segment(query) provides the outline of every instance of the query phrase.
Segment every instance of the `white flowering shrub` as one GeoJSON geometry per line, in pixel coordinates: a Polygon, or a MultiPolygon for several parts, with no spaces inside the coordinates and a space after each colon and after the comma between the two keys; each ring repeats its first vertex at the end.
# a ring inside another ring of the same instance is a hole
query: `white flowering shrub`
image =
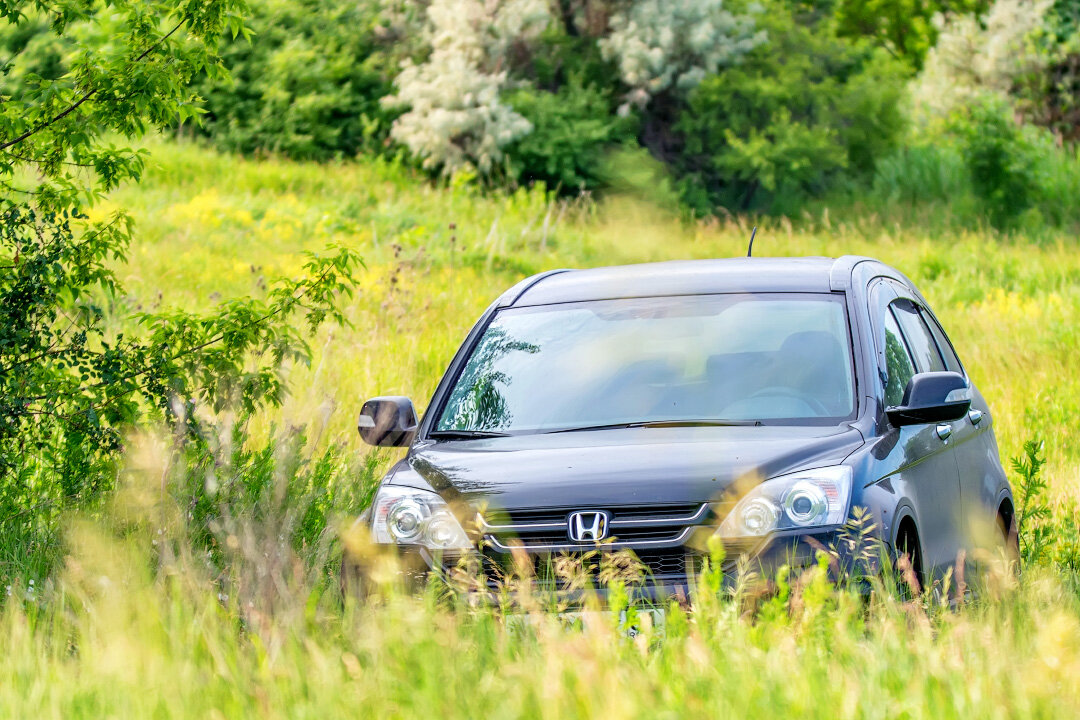
{"type": "Polygon", "coordinates": [[[1027,43],[1028,36],[1041,27],[1053,0],[997,0],[981,21],[969,16],[956,17],[942,26],[937,45],[928,54],[924,70],[914,84],[913,93],[917,111],[925,116],[946,115],[955,109],[965,107],[987,95],[1004,96],[1012,90],[1020,77],[1033,71],[1040,60],[1027,43]]]}
{"type": "Polygon", "coordinates": [[[449,174],[472,167],[481,174],[489,174],[503,158],[503,148],[531,130],[531,124],[500,99],[500,93],[511,83],[502,62],[514,44],[528,41],[540,33],[550,20],[545,0],[433,0],[428,12],[431,55],[425,63],[418,65],[406,63],[396,80],[397,94],[386,99],[388,104],[410,108],[394,123],[391,135],[421,159],[426,168],[449,174]]]}
{"type": "MultiPolygon", "coordinates": [[[[735,62],[767,39],[764,32],[756,32],[753,14],[737,15],[724,8],[724,0],[632,0],[611,16],[609,35],[599,41],[603,56],[616,64],[622,81],[630,88],[626,101],[643,108],[652,97],[672,88],[688,92],[706,77],[735,62]]],[[[751,13],[760,11],[760,7],[752,7],[751,13]]]]}

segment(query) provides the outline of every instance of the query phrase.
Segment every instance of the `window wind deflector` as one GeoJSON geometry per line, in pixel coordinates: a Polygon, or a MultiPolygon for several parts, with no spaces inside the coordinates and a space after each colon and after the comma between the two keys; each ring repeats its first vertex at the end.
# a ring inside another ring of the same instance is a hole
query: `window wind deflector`
{"type": "Polygon", "coordinates": [[[440,440],[464,440],[503,437],[510,437],[510,433],[494,431],[476,430],[460,430],[449,429],[445,430],[435,430],[428,433],[429,438],[440,440]]]}
{"type": "Polygon", "coordinates": [[[658,420],[654,421],[633,422],[557,429],[546,432],[555,433],[632,428],[668,428],[691,427],[755,427],[764,425],[760,420],[658,420]]]}

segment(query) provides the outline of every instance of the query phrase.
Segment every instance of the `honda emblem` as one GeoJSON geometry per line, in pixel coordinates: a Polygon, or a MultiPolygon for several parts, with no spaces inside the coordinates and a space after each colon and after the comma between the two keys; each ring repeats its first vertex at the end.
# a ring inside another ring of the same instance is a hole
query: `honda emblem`
{"type": "Polygon", "coordinates": [[[568,518],[568,534],[571,541],[578,542],[598,542],[606,538],[608,533],[609,513],[602,511],[593,511],[589,512],[575,512],[570,514],[568,518]]]}

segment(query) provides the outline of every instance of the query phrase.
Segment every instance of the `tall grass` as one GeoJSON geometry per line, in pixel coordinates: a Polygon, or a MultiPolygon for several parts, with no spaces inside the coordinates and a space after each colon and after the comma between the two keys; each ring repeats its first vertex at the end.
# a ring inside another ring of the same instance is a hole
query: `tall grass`
{"type": "MultiPolygon", "coordinates": [[[[105,519],[71,519],[69,556],[49,592],[15,596],[0,612],[7,650],[0,662],[0,708],[11,717],[580,717],[773,717],[778,714],[826,718],[1059,717],[1080,711],[1080,690],[1072,680],[1080,666],[1080,600],[1048,571],[1034,571],[1019,588],[1007,573],[996,574],[979,602],[956,609],[928,592],[905,601],[879,583],[870,597],[829,582],[824,563],[798,576],[777,575],[778,591],[755,601],[738,588],[724,591],[714,571],[703,570],[692,608],[672,602],[661,625],[617,602],[613,609],[592,605],[579,617],[543,612],[540,605],[473,606],[436,591],[411,596],[386,583],[362,604],[343,597],[291,541],[302,528],[287,518],[289,503],[275,503],[229,518],[215,529],[223,559],[213,563],[186,532],[184,485],[191,472],[162,436],[134,439],[121,486],[105,519]]],[[[283,468],[269,484],[280,498],[298,475],[298,446],[279,453],[283,468]]]]}
{"type": "MultiPolygon", "coordinates": [[[[1074,575],[1059,567],[1028,568],[1018,589],[1005,579],[975,604],[951,608],[926,595],[907,602],[880,591],[868,603],[815,569],[757,609],[723,591],[700,594],[692,611],[671,607],[666,625],[629,638],[618,614],[601,610],[581,625],[547,613],[508,623],[499,608],[464,608],[433,591],[417,597],[386,590],[367,603],[341,602],[334,568],[349,526],[394,452],[366,453],[353,427],[362,399],[379,393],[407,393],[423,407],[461,338],[487,304],[522,276],[542,269],[745,254],[750,219],[689,224],[636,198],[560,202],[531,190],[485,197],[468,187],[430,187],[393,165],[365,162],[325,165],[243,160],[184,145],[157,143],[151,147],[156,166],[140,186],[121,189],[109,201],[134,211],[140,236],[123,271],[131,297],[114,299],[115,309],[168,305],[201,306],[241,293],[261,292],[268,278],[296,271],[302,252],[341,242],[359,251],[367,262],[356,297],[346,303],[352,328],[326,330],[310,367],[288,367],[292,393],[285,406],[233,430],[225,417],[207,418],[217,430],[201,455],[175,446],[169,433],[132,435],[118,493],[98,513],[70,518],[60,571],[43,578],[6,547],[11,598],[0,615],[7,642],[0,664],[0,707],[4,716],[109,717],[718,717],[1055,717],[1080,713],[1080,608],[1074,575]]],[[[890,206],[875,203],[763,222],[754,249],[758,255],[873,255],[902,269],[922,288],[957,346],[964,363],[990,403],[1003,457],[1021,456],[1025,439],[1044,438],[1047,513],[1056,533],[1077,517],[1080,397],[1080,256],[1068,231],[1041,226],[1036,243],[1021,228],[1005,233],[955,222],[941,213],[964,213],[962,202],[927,211],[915,192],[923,183],[957,193],[956,180],[926,158],[884,170],[910,189],[890,206]]],[[[1075,168],[1062,166],[1061,175],[1075,184],[1075,168]]]]}
{"type": "MultiPolygon", "coordinates": [[[[388,588],[366,604],[344,603],[304,574],[274,540],[273,526],[239,530],[228,580],[210,575],[200,558],[182,548],[165,563],[147,541],[151,533],[74,522],[71,528],[72,553],[49,603],[8,603],[0,619],[7,641],[0,667],[0,706],[12,717],[596,717],[804,717],[841,718],[1060,717],[1080,710],[1075,674],[1080,668],[1080,608],[1075,597],[1046,572],[1028,576],[1021,590],[1003,583],[980,603],[955,611],[926,595],[906,602],[884,592],[869,600],[829,584],[821,567],[793,579],[772,599],[752,607],[738,595],[699,593],[691,610],[672,603],[661,626],[639,619],[632,634],[620,613],[598,608],[579,619],[537,611],[468,607],[428,595],[408,596],[388,588]]],[[[152,504],[141,509],[152,517],[161,507],[152,504]]]]}

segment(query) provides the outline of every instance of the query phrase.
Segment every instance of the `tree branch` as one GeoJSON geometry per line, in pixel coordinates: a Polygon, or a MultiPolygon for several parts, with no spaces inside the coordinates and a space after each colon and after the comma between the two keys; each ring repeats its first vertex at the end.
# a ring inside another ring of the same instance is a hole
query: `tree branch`
{"type": "MultiPolygon", "coordinates": [[[[80,99],[52,118],[28,130],[21,135],[9,141],[0,144],[0,150],[4,150],[25,140],[35,134],[62,120],[96,95],[98,89],[93,89],[84,94],[80,99]]],[[[185,20],[181,20],[176,26],[138,56],[132,64],[139,63],[155,50],[184,24],[185,20]]]]}
{"type": "MultiPolygon", "coordinates": [[[[10,152],[9,155],[18,160],[29,163],[33,163],[39,165],[45,165],[48,161],[44,159],[38,159],[10,152]]],[[[60,163],[66,166],[81,168],[94,168],[95,166],[89,163],[79,163],[67,161],[60,161],[60,163]]]]}
{"type": "MultiPolygon", "coordinates": [[[[79,392],[98,389],[130,380],[146,374],[166,364],[195,353],[223,340],[227,333],[224,331],[199,344],[182,350],[169,357],[110,381],[101,381],[79,389],[79,392]]],[[[309,290],[321,283],[336,267],[332,265],[324,270],[314,281],[296,295],[267,313],[246,323],[239,328],[243,330],[261,325],[271,318],[290,311],[298,306],[309,290]]],[[[50,394],[15,399],[20,403],[30,403],[56,397],[50,394]]],[[[134,387],[113,397],[120,397],[141,388],[134,387]]],[[[228,332],[235,332],[237,328],[230,328],[228,332]]]]}

